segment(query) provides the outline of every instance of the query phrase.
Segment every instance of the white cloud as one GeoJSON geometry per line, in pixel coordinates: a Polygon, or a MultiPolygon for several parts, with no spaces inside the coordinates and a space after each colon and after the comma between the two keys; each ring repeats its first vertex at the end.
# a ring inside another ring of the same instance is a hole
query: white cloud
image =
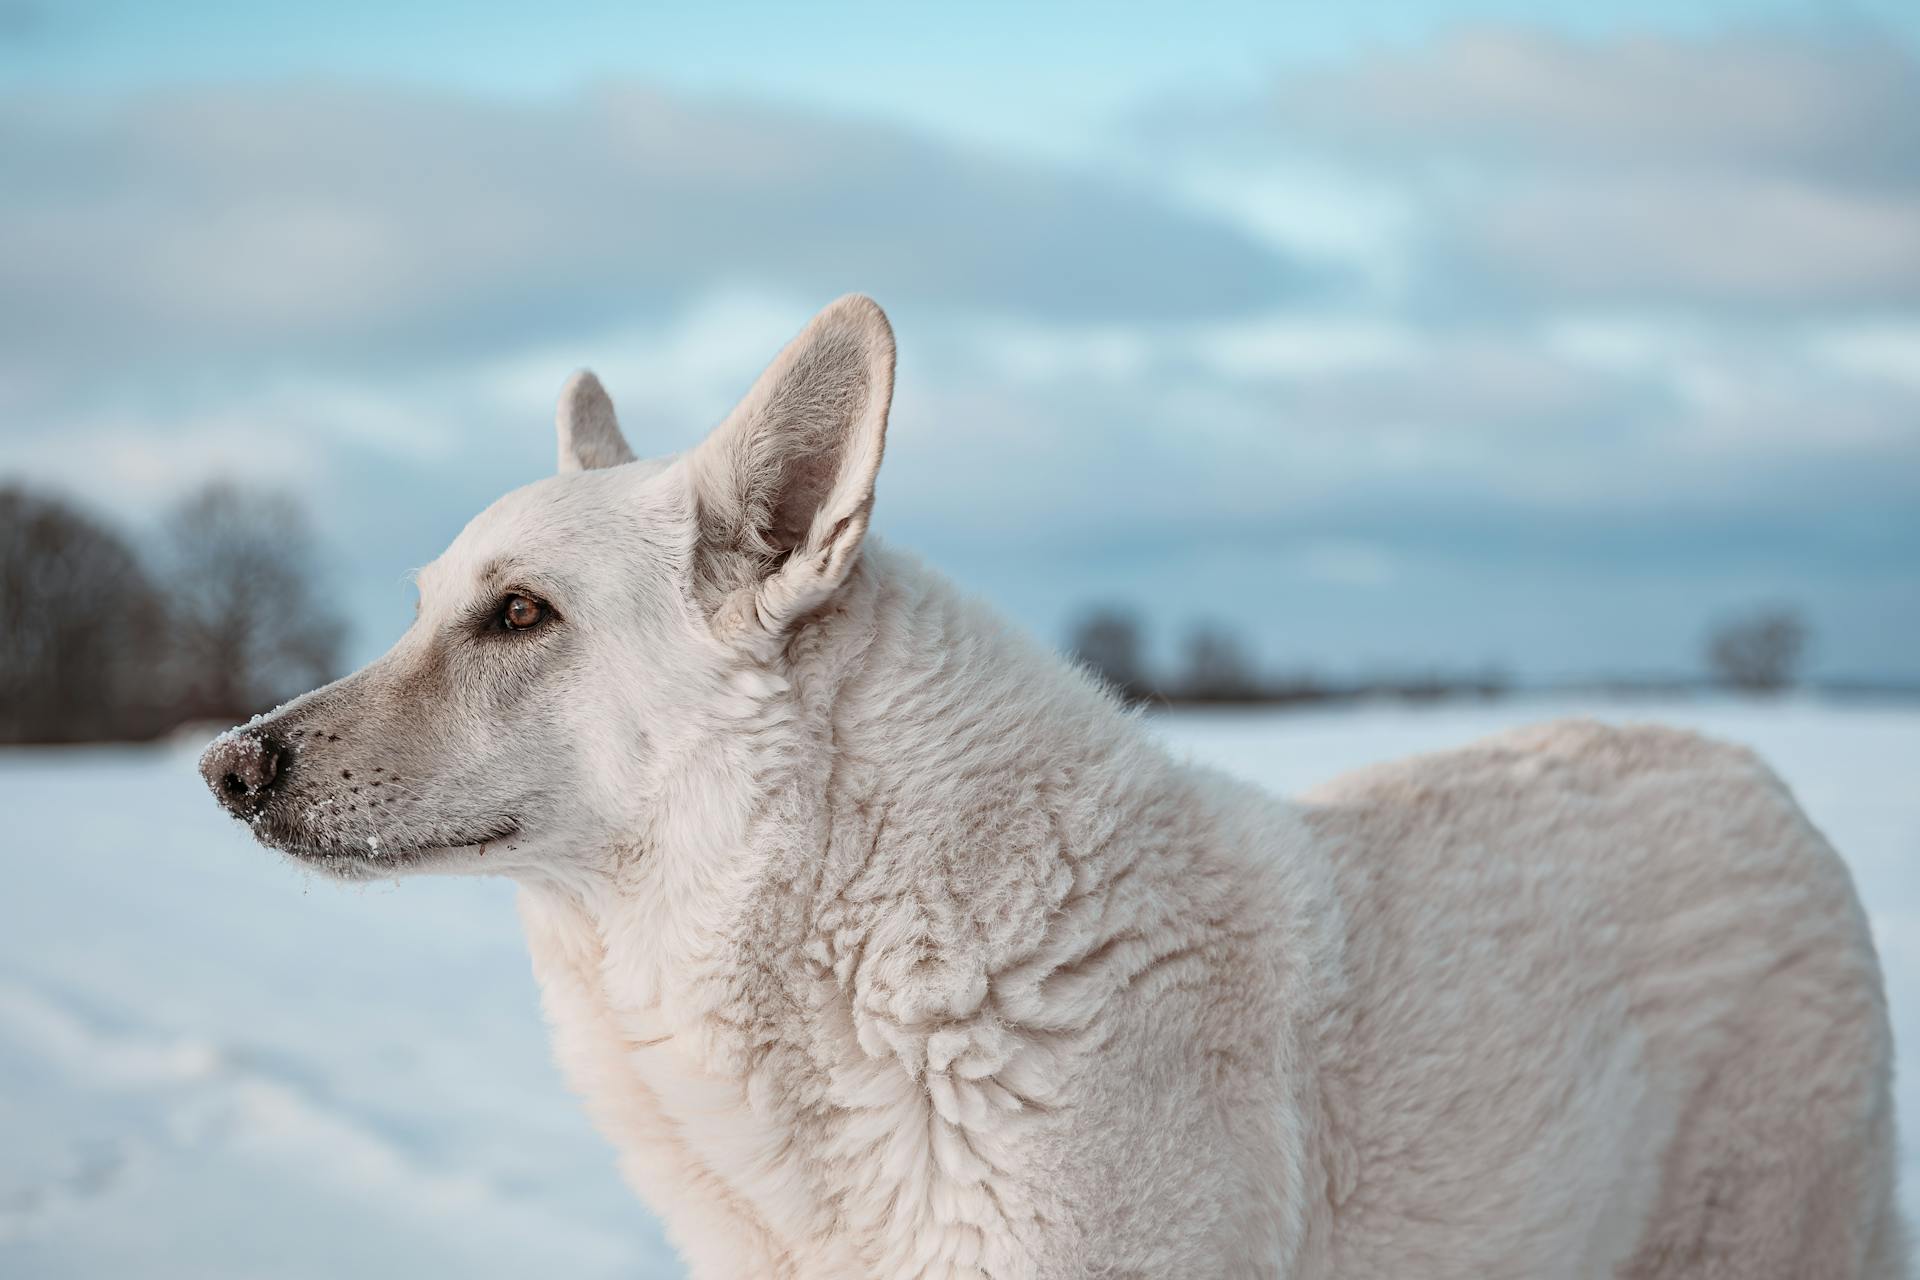
{"type": "Polygon", "coordinates": [[[1232,219],[1282,251],[1314,263],[1336,264],[1346,279],[1363,282],[1377,293],[1392,296],[1405,289],[1417,246],[1419,208],[1399,182],[1362,171],[1344,159],[1274,154],[1262,156],[1258,166],[1201,160],[1197,165],[1174,164],[1179,187],[1188,201],[1232,219]]]}
{"type": "Polygon", "coordinates": [[[1367,587],[1380,587],[1392,584],[1399,577],[1399,567],[1395,555],[1383,548],[1369,543],[1337,540],[1316,540],[1308,542],[1292,553],[1291,560],[1301,574],[1309,579],[1336,585],[1367,587]]]}
{"type": "Polygon", "coordinates": [[[1868,378],[1882,379],[1920,393],[1920,322],[1869,321],[1832,327],[1814,336],[1811,344],[1815,357],[1832,369],[1868,378]]]}
{"type": "Polygon", "coordinates": [[[1257,111],[1274,134],[1407,159],[1436,155],[1505,159],[1576,168],[1603,159],[1626,165],[1677,160],[1713,164],[1912,174],[1920,165],[1920,89],[1915,56],[1899,37],[1869,30],[1792,28],[1720,30],[1697,37],[1628,30],[1588,39],[1541,27],[1464,27],[1411,50],[1378,52],[1320,69],[1275,78],[1257,111]]]}
{"type": "Polygon", "coordinates": [[[1134,380],[1145,376],[1165,357],[1166,336],[1144,327],[1108,324],[1089,326],[1039,326],[1027,323],[1002,323],[972,330],[967,335],[982,361],[999,376],[1022,383],[1080,378],[1109,382],[1134,380]]]}
{"type": "Polygon", "coordinates": [[[1155,191],[1120,180],[966,150],[884,126],[773,109],[682,101],[623,86],[560,102],[495,101],[396,89],[238,84],[104,102],[13,93],[0,99],[0,277],[0,348],[10,364],[78,370],[108,352],[123,364],[296,362],[369,367],[488,352],[654,320],[715,287],[758,290],[820,303],[855,288],[904,303],[1055,319],[1229,315],[1291,295],[1301,276],[1272,249],[1217,217],[1178,208],[1155,191]]]}
{"type": "Polygon", "coordinates": [[[1374,318],[1318,314],[1296,314],[1207,327],[1192,341],[1192,358],[1229,376],[1265,378],[1280,377],[1309,378],[1360,371],[1405,368],[1418,363],[1431,339],[1407,324],[1374,318]]]}
{"type": "Polygon", "coordinates": [[[1208,107],[1168,107],[1148,135],[1179,140],[1164,158],[1200,191],[1237,190],[1239,199],[1216,202],[1280,244],[1344,253],[1383,298],[1416,297],[1426,307],[1564,306],[1578,302],[1786,309],[1896,304],[1920,301],[1920,57],[1901,39],[1867,31],[1788,30],[1684,36],[1625,32],[1588,40],[1540,29],[1470,28],[1407,51],[1379,52],[1275,77],[1260,97],[1208,107]],[[1300,173],[1333,175],[1302,184],[1300,173]]]}
{"type": "Polygon", "coordinates": [[[301,489],[309,493],[326,493],[335,481],[334,454],[319,439],[268,428],[245,416],[225,414],[195,422],[144,415],[79,420],[55,431],[10,443],[5,456],[6,470],[58,490],[104,499],[116,515],[145,518],[206,479],[222,475],[258,485],[301,489]]]}
{"type": "Polygon", "coordinates": [[[1673,353],[1699,344],[1705,332],[1698,322],[1661,315],[1575,312],[1548,319],[1541,327],[1542,338],[1549,349],[1571,361],[1618,374],[1644,373],[1665,368],[1673,353]]]}
{"type": "Polygon", "coordinates": [[[712,425],[747,389],[769,359],[804,326],[814,308],[805,300],[752,290],[725,287],[697,296],[685,307],[645,323],[620,325],[512,352],[472,366],[473,381],[500,411],[534,423],[550,420],[562,382],[575,368],[590,367],[607,387],[637,448],[666,447],[658,438],[663,431],[678,444],[686,430],[712,425]]]}
{"type": "Polygon", "coordinates": [[[1493,282],[1497,290],[1562,302],[1688,298],[1725,306],[1872,305],[1920,298],[1920,188],[1887,192],[1833,187],[1798,177],[1677,173],[1622,175],[1609,173],[1585,177],[1519,177],[1496,195],[1446,200],[1438,214],[1461,259],[1451,277],[1464,288],[1476,275],[1493,282]]]}

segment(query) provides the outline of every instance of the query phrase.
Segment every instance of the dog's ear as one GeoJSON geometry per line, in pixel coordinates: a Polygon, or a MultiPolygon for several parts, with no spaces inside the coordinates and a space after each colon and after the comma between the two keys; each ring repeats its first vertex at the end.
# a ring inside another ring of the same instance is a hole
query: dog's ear
{"type": "Polygon", "coordinates": [[[562,390],[556,414],[558,445],[558,471],[563,473],[617,466],[634,460],[634,454],[622,436],[611,399],[593,373],[583,368],[571,377],[562,390]]]}
{"type": "Polygon", "coordinates": [[[882,310],[869,298],[850,294],[828,306],[779,354],[728,418],[695,450],[690,459],[700,522],[699,575],[719,626],[751,625],[775,637],[827,599],[852,570],[868,524],[891,399],[895,357],[892,331],[882,310]]]}

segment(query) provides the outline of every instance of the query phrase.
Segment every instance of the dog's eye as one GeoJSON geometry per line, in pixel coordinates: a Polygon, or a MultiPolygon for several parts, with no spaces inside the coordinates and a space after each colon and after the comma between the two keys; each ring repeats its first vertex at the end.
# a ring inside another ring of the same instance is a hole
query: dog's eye
{"type": "Polygon", "coordinates": [[[526,595],[515,594],[504,598],[499,615],[501,625],[510,630],[526,630],[541,624],[548,615],[547,605],[526,595]]]}

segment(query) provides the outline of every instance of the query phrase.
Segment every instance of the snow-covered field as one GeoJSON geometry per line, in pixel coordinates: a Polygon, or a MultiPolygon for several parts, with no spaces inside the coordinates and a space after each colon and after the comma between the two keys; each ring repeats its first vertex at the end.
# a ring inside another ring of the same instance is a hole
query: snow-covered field
{"type": "MultiPolygon", "coordinates": [[[[0,1273],[9,1277],[672,1276],[680,1273],[655,1223],[631,1198],[551,1066],[507,885],[432,879],[361,889],[310,880],[250,844],[204,795],[185,747],[0,753],[0,807],[9,824],[0,889],[0,1273]]],[[[1774,763],[1853,867],[1882,950],[1901,1045],[1920,1046],[1920,707],[1707,703],[1571,706],[1527,703],[1282,714],[1227,712],[1166,717],[1154,723],[1176,749],[1286,790],[1365,762],[1455,744],[1506,725],[1571,712],[1689,724],[1757,747],[1774,763]]],[[[1904,1203],[1920,1221],[1920,1151],[1906,1142],[1904,1203]]],[[[1920,1118],[1920,1071],[1905,1072],[1899,1091],[1904,1116],[1920,1118]]]]}

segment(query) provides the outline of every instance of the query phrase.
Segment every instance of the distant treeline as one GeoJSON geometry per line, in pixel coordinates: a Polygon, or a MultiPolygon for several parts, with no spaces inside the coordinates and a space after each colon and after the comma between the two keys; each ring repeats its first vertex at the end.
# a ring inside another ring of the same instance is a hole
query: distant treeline
{"type": "MultiPolygon", "coordinates": [[[[1373,699],[1415,702],[1466,698],[1491,699],[1514,691],[1515,685],[1504,672],[1493,668],[1458,671],[1425,670],[1414,673],[1338,679],[1298,672],[1280,675],[1263,672],[1232,633],[1216,625],[1200,625],[1187,633],[1175,668],[1157,671],[1146,659],[1145,627],[1137,616],[1122,608],[1102,607],[1087,611],[1068,633],[1068,655],[1103,679],[1128,703],[1165,706],[1224,705],[1293,705],[1373,699]]],[[[1603,693],[1670,693],[1712,687],[1760,694],[1794,686],[1810,634],[1802,618],[1791,608],[1768,606],[1714,624],[1706,638],[1704,655],[1709,678],[1603,678],[1568,687],[1603,693]]]]}
{"type": "MultiPolygon", "coordinates": [[[[318,588],[316,547],[304,512],[291,496],[219,483],[182,500],[138,542],[62,499],[0,484],[0,743],[46,743],[148,739],[188,722],[236,723],[334,677],[339,671],[345,625],[318,588]]],[[[1099,608],[1085,614],[1069,635],[1068,651],[1132,702],[1154,705],[1297,705],[1367,699],[1414,701],[1499,697],[1515,687],[1500,670],[1434,671],[1344,680],[1263,671],[1233,634],[1216,625],[1189,631],[1173,670],[1157,670],[1147,661],[1143,623],[1125,608],[1099,608]]],[[[1703,648],[1710,680],[1595,680],[1581,688],[1599,692],[1669,693],[1706,686],[1765,692],[1794,685],[1807,644],[1808,628],[1794,610],[1770,606],[1713,626],[1703,648]]],[[[1836,693],[1869,691],[1835,684],[1836,693]]]]}
{"type": "Polygon", "coordinates": [[[237,722],[333,677],[338,671],[345,626],[318,592],[313,539],[302,509],[286,494],[247,491],[222,482],[199,490],[168,512],[152,535],[134,541],[102,520],[60,499],[0,484],[0,743],[50,743],[150,739],[188,721],[237,722]]]}

